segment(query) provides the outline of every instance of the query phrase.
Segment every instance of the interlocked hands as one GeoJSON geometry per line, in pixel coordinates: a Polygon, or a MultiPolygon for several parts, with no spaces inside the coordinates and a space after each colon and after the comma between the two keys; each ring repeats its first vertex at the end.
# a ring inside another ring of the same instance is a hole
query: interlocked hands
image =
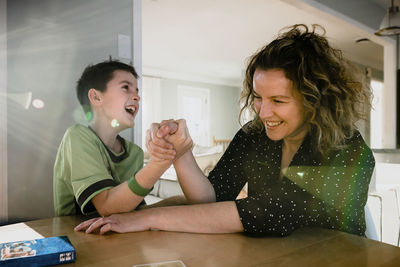
{"type": "Polygon", "coordinates": [[[153,161],[172,161],[172,162],[176,160],[193,147],[193,142],[191,138],[186,125],[186,121],[184,119],[174,120],[164,120],[160,123],[155,123],[151,124],[150,128],[146,134],[146,147],[151,156],[153,161]]]}

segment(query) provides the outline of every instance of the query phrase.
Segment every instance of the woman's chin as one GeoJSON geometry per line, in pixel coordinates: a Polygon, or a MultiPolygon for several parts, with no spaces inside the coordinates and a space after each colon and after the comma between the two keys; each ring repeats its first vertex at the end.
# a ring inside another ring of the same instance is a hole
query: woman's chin
{"type": "Polygon", "coordinates": [[[282,139],[283,137],[280,135],[274,134],[267,130],[269,129],[266,129],[266,130],[266,134],[269,139],[274,141],[278,141],[282,139]]]}

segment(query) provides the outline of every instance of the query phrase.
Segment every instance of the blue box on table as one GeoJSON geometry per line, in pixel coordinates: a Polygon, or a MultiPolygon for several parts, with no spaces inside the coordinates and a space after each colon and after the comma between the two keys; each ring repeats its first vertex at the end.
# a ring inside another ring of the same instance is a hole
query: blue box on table
{"type": "Polygon", "coordinates": [[[4,265],[11,266],[44,266],[61,264],[75,262],[75,250],[67,236],[58,236],[32,240],[14,242],[4,243],[0,243],[0,266],[4,265]]]}

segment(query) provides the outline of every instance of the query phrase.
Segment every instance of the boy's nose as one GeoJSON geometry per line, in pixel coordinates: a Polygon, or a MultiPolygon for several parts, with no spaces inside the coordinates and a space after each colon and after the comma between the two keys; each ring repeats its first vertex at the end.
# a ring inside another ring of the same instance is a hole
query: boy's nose
{"type": "Polygon", "coordinates": [[[140,101],[140,96],[138,95],[134,95],[133,94],[132,99],[136,101],[140,101]]]}

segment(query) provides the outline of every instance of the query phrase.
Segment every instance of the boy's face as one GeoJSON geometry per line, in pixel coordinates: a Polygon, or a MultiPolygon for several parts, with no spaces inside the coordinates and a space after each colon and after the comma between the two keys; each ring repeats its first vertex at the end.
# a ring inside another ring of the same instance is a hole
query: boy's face
{"type": "Polygon", "coordinates": [[[117,127],[120,131],[134,126],[134,119],[139,109],[139,103],[140,99],[137,84],[137,79],[129,72],[122,70],[116,70],[113,74],[113,78],[107,83],[105,92],[101,92],[102,98],[102,103],[100,108],[102,114],[112,127],[117,127]]]}

